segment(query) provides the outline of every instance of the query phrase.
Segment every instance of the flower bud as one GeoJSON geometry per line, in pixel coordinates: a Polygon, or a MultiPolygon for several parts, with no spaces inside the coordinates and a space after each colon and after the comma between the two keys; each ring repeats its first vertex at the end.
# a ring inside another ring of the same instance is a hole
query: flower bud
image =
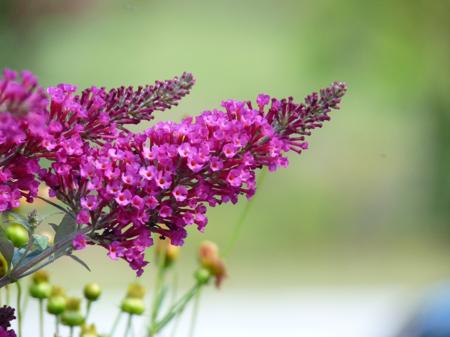
{"type": "Polygon", "coordinates": [[[200,246],[199,251],[199,255],[200,261],[207,259],[211,259],[216,257],[219,256],[219,251],[218,246],[214,243],[210,241],[204,241],[200,246]]]}
{"type": "Polygon", "coordinates": [[[81,329],[80,337],[98,337],[97,331],[95,325],[93,324],[89,325],[83,325],[81,329]]]}
{"type": "Polygon", "coordinates": [[[201,244],[199,251],[199,258],[201,266],[209,271],[215,278],[215,283],[217,287],[221,287],[220,286],[223,280],[226,276],[226,270],[225,265],[223,261],[220,257],[218,248],[216,244],[208,241],[206,241],[201,244]]]}
{"type": "Polygon", "coordinates": [[[15,247],[20,248],[26,245],[29,241],[29,235],[27,230],[21,225],[17,223],[13,223],[6,228],[5,232],[7,237],[12,243],[15,247]]]}
{"type": "Polygon", "coordinates": [[[70,327],[81,326],[84,322],[84,317],[80,311],[71,310],[67,310],[65,311],[64,311],[61,317],[61,323],[65,325],[70,327]]]}
{"type": "Polygon", "coordinates": [[[145,295],[146,291],[146,290],[141,284],[137,283],[134,283],[129,285],[126,297],[128,298],[132,298],[143,299],[145,295]]]}
{"type": "Polygon", "coordinates": [[[145,310],[144,301],[140,298],[127,297],[122,301],[121,308],[122,312],[124,312],[133,315],[141,315],[143,314],[145,310]]]}
{"type": "Polygon", "coordinates": [[[56,286],[54,285],[52,288],[51,294],[50,296],[52,297],[61,296],[65,297],[65,291],[62,287],[56,286]]]}
{"type": "Polygon", "coordinates": [[[95,283],[88,283],[84,288],[84,296],[88,301],[92,302],[97,301],[101,294],[101,289],[99,285],[95,283]]]}
{"type": "Polygon", "coordinates": [[[203,285],[207,284],[209,282],[211,275],[210,271],[204,268],[200,268],[195,272],[194,276],[197,281],[198,284],[203,285]]]}
{"type": "Polygon", "coordinates": [[[37,284],[40,283],[48,283],[49,281],[49,275],[46,271],[41,269],[33,274],[32,279],[33,283],[37,284]]]}
{"type": "Polygon", "coordinates": [[[48,299],[47,306],[47,312],[51,314],[56,316],[60,315],[65,311],[67,302],[66,297],[59,295],[56,296],[52,296],[48,299]]]}
{"type": "Polygon", "coordinates": [[[180,249],[178,246],[172,245],[167,239],[165,240],[161,240],[161,239],[157,241],[156,248],[156,255],[157,259],[164,258],[164,265],[166,268],[171,266],[178,258],[180,249]]]}
{"type": "Polygon", "coordinates": [[[67,310],[72,311],[79,311],[80,309],[81,301],[79,298],[71,297],[67,299],[67,310]]]}
{"type": "Polygon", "coordinates": [[[61,316],[61,322],[65,325],[70,327],[81,326],[84,322],[84,317],[80,311],[80,304],[81,300],[77,298],[68,298],[66,304],[66,309],[61,316]]]}
{"type": "Polygon", "coordinates": [[[39,283],[35,283],[30,286],[29,291],[31,297],[41,300],[51,297],[50,296],[52,288],[49,282],[41,282],[39,283]]]}

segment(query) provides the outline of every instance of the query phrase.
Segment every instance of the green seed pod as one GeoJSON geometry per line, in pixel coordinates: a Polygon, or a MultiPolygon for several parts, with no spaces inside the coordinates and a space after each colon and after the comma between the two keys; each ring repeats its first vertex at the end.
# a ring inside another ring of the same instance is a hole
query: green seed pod
{"type": "Polygon", "coordinates": [[[195,272],[194,276],[198,283],[199,284],[204,285],[208,283],[210,279],[211,275],[210,271],[204,268],[200,268],[195,272]]]}
{"type": "Polygon", "coordinates": [[[123,301],[121,305],[121,310],[126,313],[133,315],[141,315],[144,313],[145,309],[144,303],[142,299],[136,298],[132,298],[128,297],[123,300],[123,301]]]}
{"type": "Polygon", "coordinates": [[[51,293],[52,288],[50,284],[47,282],[42,282],[40,283],[36,283],[31,285],[29,289],[30,296],[34,298],[42,300],[43,299],[49,298],[51,293]]]}
{"type": "Polygon", "coordinates": [[[12,242],[15,247],[20,248],[26,245],[29,241],[29,235],[27,230],[21,225],[17,223],[13,223],[6,228],[5,232],[8,239],[12,242]]]}
{"type": "Polygon", "coordinates": [[[66,307],[67,301],[65,297],[63,296],[53,296],[48,299],[47,306],[47,312],[51,314],[56,316],[61,315],[64,311],[66,307]]]}
{"type": "Polygon", "coordinates": [[[88,283],[84,288],[84,296],[87,300],[92,302],[97,301],[101,294],[101,289],[99,285],[95,283],[88,283]]]}
{"type": "Polygon", "coordinates": [[[70,327],[81,326],[84,322],[84,317],[80,311],[70,310],[66,310],[68,311],[64,311],[61,317],[61,323],[65,325],[70,327]]]}

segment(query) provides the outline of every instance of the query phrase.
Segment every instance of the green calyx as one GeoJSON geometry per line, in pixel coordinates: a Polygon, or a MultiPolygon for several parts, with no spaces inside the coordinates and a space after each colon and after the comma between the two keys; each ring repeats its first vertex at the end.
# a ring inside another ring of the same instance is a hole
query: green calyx
{"type": "Polygon", "coordinates": [[[202,285],[206,285],[209,281],[211,277],[211,275],[210,271],[205,268],[200,268],[195,272],[194,276],[198,284],[202,285]]]}
{"type": "Polygon", "coordinates": [[[70,327],[81,326],[84,322],[84,317],[80,311],[76,310],[65,310],[61,316],[61,320],[62,324],[70,327]]]}
{"type": "Polygon", "coordinates": [[[60,315],[64,312],[66,308],[67,302],[66,298],[63,296],[57,295],[59,296],[53,296],[48,299],[47,306],[47,312],[51,314],[56,316],[60,315]]]}
{"type": "Polygon", "coordinates": [[[50,283],[46,282],[41,282],[39,283],[35,283],[30,286],[29,291],[30,296],[37,299],[41,300],[49,298],[52,290],[50,283]]]}
{"type": "Polygon", "coordinates": [[[141,315],[144,313],[145,309],[144,302],[143,300],[139,298],[127,297],[122,301],[121,308],[122,312],[124,312],[133,315],[141,315]]]}

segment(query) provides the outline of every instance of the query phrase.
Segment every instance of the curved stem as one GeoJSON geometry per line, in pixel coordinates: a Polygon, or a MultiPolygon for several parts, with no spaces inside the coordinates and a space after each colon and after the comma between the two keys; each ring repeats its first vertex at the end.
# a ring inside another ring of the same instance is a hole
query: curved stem
{"type": "Polygon", "coordinates": [[[174,317],[178,315],[184,310],[186,306],[195,295],[199,292],[203,285],[198,283],[196,283],[182,298],[171,307],[166,315],[159,321],[156,324],[149,332],[150,337],[154,336],[164,328],[174,317]]]}
{"type": "Polygon", "coordinates": [[[132,324],[132,320],[133,316],[132,314],[129,314],[128,318],[125,332],[124,337],[127,337],[128,336],[130,331],[131,331],[132,324]]]}
{"type": "Polygon", "coordinates": [[[22,337],[22,309],[21,305],[22,297],[22,289],[21,285],[19,281],[16,282],[17,290],[17,305],[16,303],[17,309],[17,313],[18,333],[18,337],[22,337]]]}
{"type": "MultiPolygon", "coordinates": [[[[246,204],[244,209],[241,214],[235,226],[234,227],[233,232],[224,255],[222,256],[226,257],[229,256],[229,255],[234,248],[240,236],[243,226],[254,203],[255,196],[253,199],[249,200],[246,204]]],[[[258,188],[260,188],[264,181],[265,176],[267,171],[266,170],[262,170],[260,174],[259,179],[258,188]]]]}
{"type": "Polygon", "coordinates": [[[159,263],[157,271],[153,299],[151,313],[151,319],[150,324],[152,331],[156,325],[158,314],[159,309],[160,305],[158,305],[160,299],[161,293],[161,288],[164,280],[165,270],[165,258],[166,254],[165,250],[162,250],[159,255],[159,263]]]}
{"type": "Polygon", "coordinates": [[[110,332],[109,337],[113,337],[117,328],[118,325],[120,321],[121,315],[122,317],[122,313],[123,312],[119,311],[117,317],[116,315],[116,319],[114,321],[112,328],[110,332]]]}
{"type": "Polygon", "coordinates": [[[192,313],[190,329],[188,337],[193,337],[195,332],[196,324],[198,317],[199,307],[201,291],[199,290],[195,296],[194,300],[194,304],[192,313]]]}

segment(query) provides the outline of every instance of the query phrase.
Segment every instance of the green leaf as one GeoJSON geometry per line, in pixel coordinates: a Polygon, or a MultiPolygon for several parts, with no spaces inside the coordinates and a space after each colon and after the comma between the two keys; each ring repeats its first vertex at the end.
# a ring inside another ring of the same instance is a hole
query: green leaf
{"type": "Polygon", "coordinates": [[[49,244],[48,237],[43,235],[34,234],[33,237],[33,243],[41,250],[45,250],[48,246],[49,244]]]}
{"type": "Polygon", "coordinates": [[[67,255],[75,261],[82,265],[85,268],[90,272],[91,272],[91,270],[89,266],[81,259],[78,257],[74,255],[70,254],[71,255],[67,255]]]}
{"type": "Polygon", "coordinates": [[[30,232],[32,231],[32,227],[26,218],[21,215],[20,214],[13,211],[10,211],[6,213],[6,214],[8,218],[7,222],[15,222],[20,224],[23,226],[30,232]],[[15,218],[12,220],[9,217],[15,218]]]}
{"type": "Polygon", "coordinates": [[[63,218],[60,224],[56,227],[55,234],[55,240],[54,238],[55,245],[69,236],[73,236],[73,235],[77,230],[77,225],[75,220],[73,216],[66,214],[63,218]]]}

